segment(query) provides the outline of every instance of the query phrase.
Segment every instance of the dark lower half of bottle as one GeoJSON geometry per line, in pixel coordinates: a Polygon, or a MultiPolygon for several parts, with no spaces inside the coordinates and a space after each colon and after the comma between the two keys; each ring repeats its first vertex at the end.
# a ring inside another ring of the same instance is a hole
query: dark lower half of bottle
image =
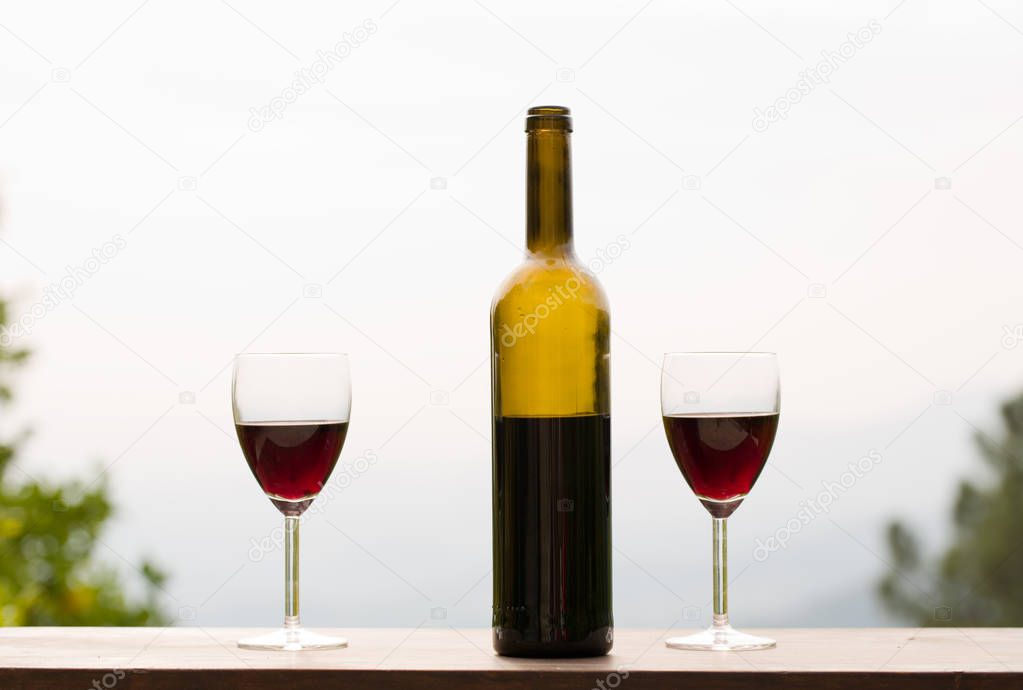
{"type": "Polygon", "coordinates": [[[494,417],[494,593],[493,616],[494,648],[501,655],[543,657],[598,656],[610,651],[613,639],[611,592],[610,418],[606,414],[557,417],[494,417]]]}

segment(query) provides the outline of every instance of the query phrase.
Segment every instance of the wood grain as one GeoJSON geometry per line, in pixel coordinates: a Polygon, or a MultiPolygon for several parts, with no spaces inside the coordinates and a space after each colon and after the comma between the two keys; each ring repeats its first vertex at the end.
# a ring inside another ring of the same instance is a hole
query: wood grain
{"type": "Polygon", "coordinates": [[[280,688],[295,690],[331,688],[465,688],[554,689],[621,688],[632,690],[690,687],[711,690],[747,688],[817,690],[869,690],[873,688],[987,690],[997,688],[1023,688],[1023,629],[798,629],[751,631],[777,638],[778,649],[741,653],[703,653],[665,649],[663,637],[685,631],[617,631],[614,652],[607,657],[571,660],[538,660],[499,658],[491,652],[489,630],[437,626],[417,629],[349,629],[328,631],[350,638],[349,649],[300,653],[271,653],[237,649],[236,639],[257,632],[249,629],[193,628],[0,628],[0,688],[52,689],[104,687],[125,690],[280,688]]]}

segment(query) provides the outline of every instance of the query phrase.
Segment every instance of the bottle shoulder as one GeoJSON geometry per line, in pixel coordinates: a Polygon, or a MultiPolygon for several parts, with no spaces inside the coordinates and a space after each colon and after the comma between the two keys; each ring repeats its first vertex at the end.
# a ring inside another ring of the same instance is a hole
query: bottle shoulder
{"type": "Polygon", "coordinates": [[[540,302],[552,296],[576,301],[581,305],[585,305],[608,311],[608,300],[605,292],[597,277],[585,266],[572,258],[529,257],[510,272],[496,290],[491,307],[491,314],[495,313],[505,305],[511,302],[520,307],[523,302],[540,302]]]}

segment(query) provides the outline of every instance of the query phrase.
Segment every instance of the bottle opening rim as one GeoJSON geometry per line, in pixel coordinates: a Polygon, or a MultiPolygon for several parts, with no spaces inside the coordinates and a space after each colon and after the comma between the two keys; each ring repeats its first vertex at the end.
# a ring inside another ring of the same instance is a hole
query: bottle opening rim
{"type": "Polygon", "coordinates": [[[545,130],[565,132],[572,132],[571,109],[564,106],[534,106],[527,111],[526,126],[525,132],[545,131],[545,130]]]}

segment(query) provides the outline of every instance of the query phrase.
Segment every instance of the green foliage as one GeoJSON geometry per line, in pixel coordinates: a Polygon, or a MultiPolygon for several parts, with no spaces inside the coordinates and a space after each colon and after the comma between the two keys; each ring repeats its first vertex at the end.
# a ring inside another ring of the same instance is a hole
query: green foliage
{"type": "MultiPolygon", "coordinates": [[[[131,601],[124,593],[122,580],[115,569],[96,558],[97,549],[105,549],[99,535],[113,512],[106,484],[99,480],[89,487],[82,482],[50,483],[36,480],[17,467],[14,460],[22,438],[0,441],[0,625],[58,625],[117,626],[158,625],[167,622],[156,601],[157,592],[166,576],[152,564],[144,563],[138,568],[144,593],[141,601],[131,601]]],[[[12,369],[22,365],[28,358],[28,351],[0,347],[0,404],[10,403],[12,392],[6,381],[12,369]]],[[[0,300],[0,325],[7,324],[7,305],[0,300]]],[[[104,556],[116,558],[112,551],[104,556]]]]}
{"type": "Polygon", "coordinates": [[[941,556],[932,562],[925,562],[921,556],[918,538],[903,524],[896,522],[888,527],[888,543],[893,569],[880,581],[879,592],[882,599],[892,611],[920,625],[987,626],[1023,626],[1023,518],[1023,400],[1023,396],[1004,404],[1001,411],[1005,429],[1003,441],[998,442],[979,432],[976,441],[988,470],[984,482],[962,481],[952,513],[954,528],[952,540],[941,556]]]}

